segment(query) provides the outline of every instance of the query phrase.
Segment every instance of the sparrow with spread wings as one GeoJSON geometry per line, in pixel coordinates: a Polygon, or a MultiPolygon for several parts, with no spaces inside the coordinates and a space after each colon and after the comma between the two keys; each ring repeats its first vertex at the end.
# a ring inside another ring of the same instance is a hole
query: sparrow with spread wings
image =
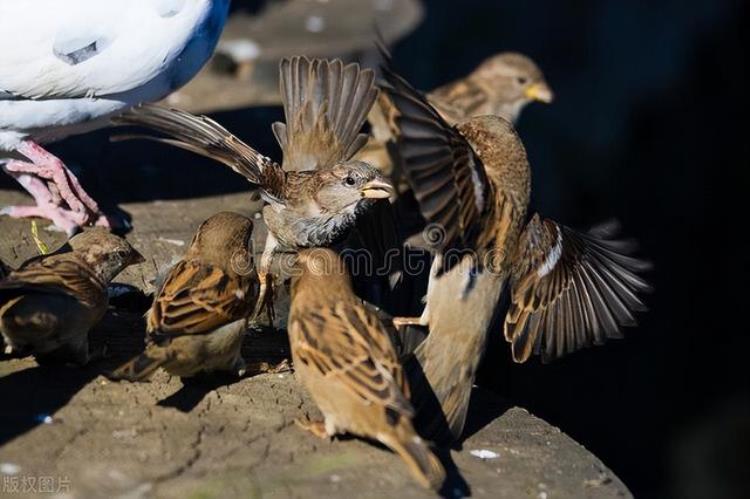
{"type": "Polygon", "coordinates": [[[510,289],[511,306],[505,318],[504,328],[515,362],[524,362],[534,353],[547,361],[621,335],[621,327],[635,325],[634,312],[646,309],[638,295],[650,288],[638,274],[649,267],[646,263],[630,256],[634,245],[615,239],[616,229],[612,225],[581,233],[536,214],[526,223],[531,185],[530,171],[525,149],[509,121],[496,116],[479,116],[452,127],[411,85],[386,66],[384,90],[399,111],[396,124],[399,130],[397,150],[425,220],[441,232],[431,270],[423,315],[414,319],[397,318],[395,323],[429,325],[429,334],[416,350],[409,366],[413,381],[414,403],[424,420],[421,427],[429,437],[456,440],[462,433],[475,374],[482,357],[494,312],[506,281],[510,289]],[[434,417],[440,408],[426,408],[432,399],[442,406],[442,421],[434,417]]]}
{"type": "Polygon", "coordinates": [[[286,123],[274,123],[273,130],[283,152],[283,161],[281,165],[264,156],[235,137],[213,120],[181,111],[153,106],[139,107],[117,119],[115,123],[143,126],[164,134],[168,137],[160,140],[222,162],[257,186],[266,204],[263,210],[263,217],[269,230],[259,268],[261,288],[257,311],[265,304],[272,310],[267,298],[272,297],[270,272],[273,255],[278,250],[296,250],[300,248],[327,246],[342,238],[354,225],[358,216],[376,200],[388,198],[392,191],[391,183],[370,165],[352,158],[369,138],[360,131],[377,94],[372,70],[363,70],[355,63],[345,65],[338,59],[332,61],[294,57],[280,62],[280,84],[286,123]]]}
{"type": "Polygon", "coordinates": [[[197,231],[184,258],[174,265],[161,286],[147,315],[147,345],[144,352],[115,371],[112,378],[136,381],[146,379],[161,366],[174,376],[189,377],[204,372],[223,370],[244,374],[245,364],[241,355],[241,347],[248,320],[254,309],[259,289],[257,275],[250,250],[253,222],[242,215],[223,211],[203,222],[197,231]]]}

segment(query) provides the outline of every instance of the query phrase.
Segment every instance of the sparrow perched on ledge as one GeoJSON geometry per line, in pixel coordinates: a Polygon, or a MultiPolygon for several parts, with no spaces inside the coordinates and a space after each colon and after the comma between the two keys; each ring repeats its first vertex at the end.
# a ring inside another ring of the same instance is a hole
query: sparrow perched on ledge
{"type": "Polygon", "coordinates": [[[634,250],[633,245],[615,239],[615,227],[609,226],[582,233],[535,215],[525,224],[531,184],[526,152],[511,123],[497,116],[480,116],[452,127],[419,92],[386,66],[384,90],[399,111],[396,123],[399,129],[397,150],[425,220],[441,233],[435,245],[436,255],[431,269],[424,312],[419,319],[396,319],[397,324],[417,324],[429,326],[429,334],[416,350],[408,368],[414,404],[418,410],[417,426],[433,438],[456,440],[462,433],[475,374],[483,353],[493,313],[507,279],[510,285],[511,307],[505,319],[505,338],[511,343],[514,361],[523,363],[535,352],[547,361],[610,338],[621,338],[621,327],[635,325],[634,311],[646,310],[637,294],[650,288],[638,274],[648,268],[647,264],[628,255],[634,250]],[[443,421],[438,421],[439,408],[429,406],[431,400],[441,403],[443,421]]]}
{"type": "Polygon", "coordinates": [[[127,267],[144,261],[143,257],[125,240],[99,227],[74,236],[69,242],[67,247],[53,254],[30,259],[0,283],[0,331],[8,348],[21,355],[34,355],[40,364],[54,361],[73,362],[84,366],[89,360],[88,332],[104,317],[108,303],[107,284],[118,274],[127,267]]]}
{"type": "Polygon", "coordinates": [[[299,248],[327,246],[341,238],[354,226],[357,217],[377,199],[389,198],[393,187],[380,173],[368,164],[351,159],[369,138],[360,130],[377,95],[372,70],[363,70],[356,64],[345,65],[338,59],[332,61],[294,57],[280,62],[280,83],[286,123],[274,123],[273,131],[283,151],[283,165],[279,164],[262,155],[207,117],[197,117],[185,112],[152,106],[140,107],[116,119],[115,123],[148,127],[170,137],[161,141],[201,154],[225,164],[257,186],[267,204],[262,212],[269,231],[259,269],[261,288],[258,308],[265,304],[273,255],[278,250],[295,250],[299,248]]]}
{"type": "Polygon", "coordinates": [[[321,438],[331,437],[339,433],[348,433],[377,440],[397,453],[404,461],[417,481],[426,488],[439,489],[445,478],[444,468],[425,441],[418,436],[412,424],[414,411],[408,400],[408,387],[403,370],[386,330],[376,314],[365,306],[354,294],[345,266],[337,254],[330,249],[308,249],[299,253],[297,275],[293,281],[289,326],[290,342],[296,375],[309,392],[324,416],[324,421],[297,423],[321,438]]]}
{"type": "Polygon", "coordinates": [[[113,378],[133,381],[147,379],[160,366],[174,376],[187,377],[203,372],[226,370],[244,374],[245,365],[240,352],[247,321],[254,309],[259,289],[259,285],[251,251],[252,221],[241,215],[224,211],[209,218],[198,229],[184,258],[172,268],[161,286],[147,315],[147,345],[145,351],[113,373],[113,378]]]}
{"type": "MultiPolygon", "coordinates": [[[[531,59],[524,55],[512,52],[503,52],[495,55],[485,60],[468,76],[444,85],[427,94],[426,99],[448,124],[455,125],[476,116],[495,115],[512,122],[516,121],[524,107],[532,102],[552,103],[554,96],[541,71],[531,59]]],[[[399,129],[395,125],[395,119],[398,111],[386,94],[381,93],[368,118],[372,126],[373,137],[357,157],[378,167],[382,171],[389,172],[391,168],[391,160],[388,154],[386,144],[393,140],[393,133],[399,129]]]]}

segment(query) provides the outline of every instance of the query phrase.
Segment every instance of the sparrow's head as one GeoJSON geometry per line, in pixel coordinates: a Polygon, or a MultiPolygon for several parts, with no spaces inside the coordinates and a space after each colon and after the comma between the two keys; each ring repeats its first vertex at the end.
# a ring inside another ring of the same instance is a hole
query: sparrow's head
{"type": "Polygon", "coordinates": [[[345,265],[337,252],[327,248],[311,248],[300,251],[297,256],[291,292],[293,300],[301,292],[311,292],[317,295],[323,293],[329,297],[339,292],[346,293],[351,291],[351,281],[345,265]]]}
{"type": "Polygon", "coordinates": [[[104,282],[108,282],[128,266],[142,263],[146,260],[138,251],[131,246],[129,242],[103,228],[95,227],[74,236],[68,243],[72,250],[81,257],[104,282]]]}
{"type": "Polygon", "coordinates": [[[241,274],[254,270],[252,243],[253,222],[248,218],[240,214],[229,212],[221,212],[209,218],[200,225],[194,236],[185,258],[196,258],[207,263],[218,266],[227,272],[241,274]]]}
{"type": "Polygon", "coordinates": [[[378,199],[388,198],[394,191],[392,184],[378,170],[366,163],[359,161],[353,160],[338,164],[325,170],[319,171],[320,181],[315,197],[320,206],[330,212],[339,213],[356,213],[378,199]]]}
{"type": "Polygon", "coordinates": [[[507,117],[513,122],[525,104],[535,101],[550,103],[554,100],[554,95],[551,89],[544,79],[544,75],[534,61],[522,54],[511,52],[504,52],[486,59],[472,74],[472,78],[482,83],[483,87],[495,93],[496,100],[507,104],[513,111],[507,117]]]}

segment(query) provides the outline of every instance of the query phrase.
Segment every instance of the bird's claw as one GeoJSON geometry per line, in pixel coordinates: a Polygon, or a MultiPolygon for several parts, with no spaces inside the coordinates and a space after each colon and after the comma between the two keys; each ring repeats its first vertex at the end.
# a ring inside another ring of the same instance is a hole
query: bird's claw
{"type": "Polygon", "coordinates": [[[301,418],[296,418],[294,421],[295,424],[302,429],[311,433],[317,437],[323,439],[327,439],[331,438],[331,436],[326,429],[324,422],[319,420],[312,420],[308,418],[303,419],[301,418]]]}

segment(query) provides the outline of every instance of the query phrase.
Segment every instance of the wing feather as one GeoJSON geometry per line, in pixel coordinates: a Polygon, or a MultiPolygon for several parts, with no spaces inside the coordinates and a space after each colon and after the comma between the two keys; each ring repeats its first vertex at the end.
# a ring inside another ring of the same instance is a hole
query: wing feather
{"type": "Polygon", "coordinates": [[[565,355],[585,347],[602,344],[609,338],[622,338],[621,328],[636,325],[635,313],[646,308],[639,295],[650,290],[649,284],[637,274],[648,269],[648,264],[629,255],[635,248],[633,244],[615,239],[615,231],[597,228],[583,234],[535,215],[522,233],[514,259],[511,277],[511,306],[505,320],[505,337],[512,345],[514,360],[524,362],[533,354],[540,354],[545,362],[565,355]]]}

